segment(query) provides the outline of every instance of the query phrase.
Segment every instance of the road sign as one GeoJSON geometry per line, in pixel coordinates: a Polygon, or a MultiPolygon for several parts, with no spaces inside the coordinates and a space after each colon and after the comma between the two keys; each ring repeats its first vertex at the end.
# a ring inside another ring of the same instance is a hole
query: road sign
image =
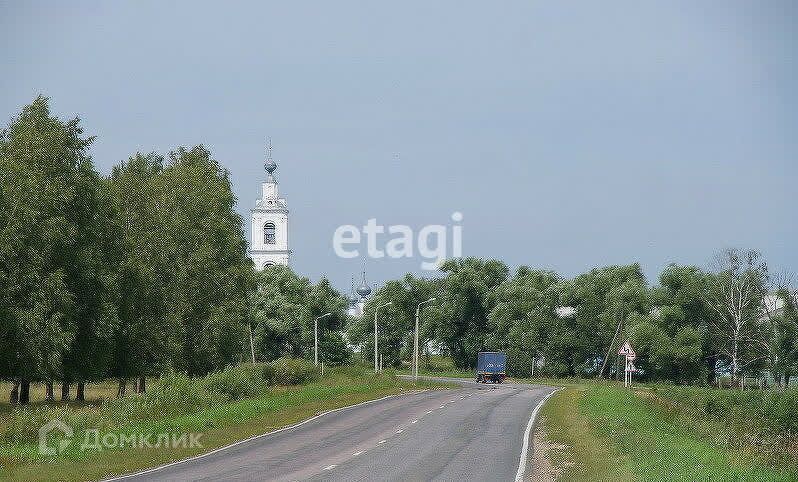
{"type": "Polygon", "coordinates": [[[637,370],[632,361],[636,358],[636,354],[632,348],[628,339],[619,350],[617,354],[625,356],[625,376],[624,387],[631,387],[632,383],[632,373],[636,372],[637,370]]]}
{"type": "Polygon", "coordinates": [[[620,355],[624,355],[628,357],[636,357],[636,354],[632,348],[628,340],[627,340],[619,350],[618,353],[620,355]]]}

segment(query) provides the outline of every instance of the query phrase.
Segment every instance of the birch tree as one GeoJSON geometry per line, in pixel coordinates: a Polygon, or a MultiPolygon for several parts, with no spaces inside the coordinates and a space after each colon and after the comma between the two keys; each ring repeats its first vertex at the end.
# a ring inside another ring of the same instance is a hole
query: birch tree
{"type": "Polygon", "coordinates": [[[734,248],[722,251],[715,259],[715,267],[719,273],[711,281],[705,296],[708,304],[714,312],[716,316],[710,320],[710,326],[718,338],[718,354],[727,360],[733,383],[742,385],[740,376],[749,366],[766,358],[762,348],[763,332],[759,321],[762,315],[762,300],[767,291],[768,270],[767,265],[758,252],[751,250],[742,251],[734,248]]]}

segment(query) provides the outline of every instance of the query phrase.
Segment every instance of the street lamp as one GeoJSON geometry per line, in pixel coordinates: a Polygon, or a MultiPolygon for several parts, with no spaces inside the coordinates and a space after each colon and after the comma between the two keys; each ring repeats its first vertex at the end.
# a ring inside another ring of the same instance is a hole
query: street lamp
{"type": "Polygon", "coordinates": [[[322,319],[332,315],[332,313],[328,312],[314,319],[314,364],[318,367],[318,321],[322,319]]]}
{"type": "Polygon", "coordinates": [[[379,308],[386,307],[384,306],[393,305],[390,301],[381,305],[380,305],[375,308],[374,319],[374,368],[376,374],[379,370],[378,359],[378,334],[377,315],[379,308]]]}
{"type": "Polygon", "coordinates": [[[427,303],[435,302],[436,298],[434,297],[429,299],[418,304],[416,312],[415,321],[414,340],[413,363],[413,376],[415,382],[418,378],[419,346],[419,317],[421,306],[427,303]]]}

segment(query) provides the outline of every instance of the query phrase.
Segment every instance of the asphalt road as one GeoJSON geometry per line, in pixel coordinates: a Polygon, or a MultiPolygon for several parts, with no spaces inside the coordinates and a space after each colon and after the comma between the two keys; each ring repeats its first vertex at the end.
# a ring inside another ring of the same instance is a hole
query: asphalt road
{"type": "Polygon", "coordinates": [[[167,481],[340,480],[420,480],[514,480],[518,469],[525,431],[531,413],[544,397],[553,391],[552,387],[516,384],[488,385],[462,383],[462,388],[425,391],[392,397],[331,412],[295,427],[258,438],[200,457],[121,479],[127,481],[167,481]]]}

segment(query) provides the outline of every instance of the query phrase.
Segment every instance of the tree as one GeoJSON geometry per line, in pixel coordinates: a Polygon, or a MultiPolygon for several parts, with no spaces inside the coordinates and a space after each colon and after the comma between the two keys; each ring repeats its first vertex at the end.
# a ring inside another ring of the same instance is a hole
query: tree
{"type": "Polygon", "coordinates": [[[162,247],[166,265],[167,307],[182,326],[182,344],[180,356],[175,360],[176,367],[192,375],[201,375],[240,360],[244,343],[248,336],[245,325],[247,321],[247,294],[251,278],[252,264],[248,257],[241,217],[235,211],[236,199],[230,184],[229,172],[222,168],[206,148],[200,145],[189,149],[181,147],[170,153],[168,165],[159,176],[157,214],[164,242],[162,247]]]}
{"type": "Polygon", "coordinates": [[[615,360],[615,368],[616,378],[619,370],[619,357],[612,352],[617,350],[626,335],[624,325],[627,317],[633,313],[647,314],[650,309],[649,293],[645,278],[639,265],[635,264],[623,266],[611,266],[592,270],[563,285],[562,304],[576,309],[575,319],[576,329],[583,343],[578,357],[584,362],[583,374],[591,373],[600,377],[604,376],[605,370],[611,360],[615,360]]]}
{"type": "Polygon", "coordinates": [[[767,266],[759,253],[753,250],[743,251],[735,249],[728,249],[716,256],[715,263],[718,272],[710,284],[705,300],[716,314],[710,322],[711,328],[720,340],[718,352],[727,360],[732,380],[743,385],[740,377],[747,367],[765,358],[759,342],[764,338],[762,328],[758,322],[761,315],[761,301],[766,294],[766,284],[768,277],[767,266]]]}
{"type": "Polygon", "coordinates": [[[445,275],[442,287],[440,322],[435,326],[434,334],[447,348],[456,367],[462,369],[476,367],[477,353],[486,349],[489,332],[488,316],[496,304],[495,290],[507,279],[509,270],[504,263],[494,260],[483,260],[475,258],[457,258],[444,261],[440,269],[445,275]]]}
{"type": "Polygon", "coordinates": [[[777,385],[781,388],[788,386],[798,358],[798,316],[796,316],[796,302],[798,295],[789,288],[789,276],[779,276],[772,285],[772,292],[765,296],[762,301],[762,310],[764,314],[762,320],[766,334],[759,342],[767,354],[770,370],[777,385]]]}
{"type": "Polygon", "coordinates": [[[0,286],[0,315],[3,321],[0,342],[0,376],[15,379],[12,401],[27,402],[31,380],[50,381],[62,375],[64,355],[70,348],[76,333],[76,314],[85,311],[83,300],[77,300],[74,292],[86,266],[74,266],[75,257],[86,245],[80,231],[90,229],[85,194],[91,195],[96,185],[96,173],[86,151],[94,138],[84,136],[77,118],[64,122],[50,115],[48,99],[40,96],[24,109],[0,135],[0,286]]]}
{"type": "Polygon", "coordinates": [[[308,278],[298,276],[287,266],[275,265],[256,273],[255,290],[250,296],[256,358],[262,360],[273,360],[284,356],[313,358],[314,319],[328,312],[333,314],[324,318],[319,327],[320,359],[326,363],[339,364],[349,359],[351,354],[342,335],[345,326],[348,320],[345,312],[347,300],[331,286],[327,278],[323,278],[314,286],[308,278]]]}
{"type": "Polygon", "coordinates": [[[256,290],[251,296],[253,313],[252,317],[255,336],[255,348],[256,358],[260,360],[273,360],[284,356],[307,357],[308,340],[312,340],[312,332],[309,332],[307,319],[311,316],[305,305],[310,288],[310,281],[306,278],[299,277],[287,266],[275,265],[256,273],[256,290]]]}
{"type": "MultiPolygon", "coordinates": [[[[559,304],[561,281],[556,272],[533,270],[523,265],[517,271],[514,277],[503,282],[495,292],[495,305],[489,316],[490,328],[487,346],[491,349],[506,351],[508,355],[508,371],[514,376],[529,376],[533,374],[535,362],[545,356],[550,368],[554,369],[555,363],[566,358],[559,350],[559,346],[551,341],[551,328],[558,324],[556,310],[559,304]]],[[[573,361],[569,364],[569,369],[573,369],[573,361]]]]}
{"type": "Polygon", "coordinates": [[[681,363],[674,366],[666,377],[676,382],[698,381],[698,377],[704,376],[706,381],[711,384],[714,380],[717,355],[715,347],[717,342],[709,330],[709,324],[714,315],[712,309],[704,298],[713,275],[693,266],[681,266],[671,264],[664,269],[659,278],[660,284],[652,289],[653,317],[654,321],[662,330],[675,350],[679,350],[679,354],[673,352],[672,357],[680,357],[681,363]],[[693,344],[697,339],[701,342],[699,352],[693,344]],[[691,352],[696,359],[685,359],[691,352]]]}
{"type": "Polygon", "coordinates": [[[137,153],[125,162],[113,168],[109,183],[116,219],[114,227],[119,255],[117,281],[119,286],[118,321],[113,332],[113,352],[110,373],[120,381],[119,394],[124,396],[127,378],[157,375],[173,365],[183,335],[179,317],[170,308],[168,298],[171,267],[165,255],[167,246],[172,243],[165,233],[157,205],[162,197],[159,178],[163,169],[163,158],[153,153],[145,155],[137,153]]]}
{"type": "MultiPolygon", "coordinates": [[[[75,249],[68,254],[69,260],[65,268],[68,285],[76,300],[75,308],[76,332],[71,344],[65,355],[62,391],[62,398],[68,398],[69,381],[77,381],[76,401],[84,401],[84,385],[86,381],[97,381],[107,376],[111,362],[113,346],[113,333],[118,324],[118,313],[119,295],[117,269],[121,260],[118,226],[110,183],[99,176],[90,164],[84,163],[79,170],[80,181],[76,187],[76,195],[81,200],[72,212],[78,226],[75,249]]],[[[52,392],[52,386],[48,384],[48,391],[52,392]]]]}
{"type": "MultiPolygon", "coordinates": [[[[418,278],[408,274],[399,280],[391,280],[382,285],[366,303],[362,317],[353,320],[348,329],[350,341],[360,346],[363,358],[373,361],[374,346],[373,341],[374,330],[373,325],[375,308],[391,301],[391,304],[380,309],[378,315],[378,335],[379,351],[383,356],[383,365],[390,367],[400,367],[402,359],[411,359],[415,321],[415,314],[418,303],[439,295],[440,281],[436,279],[418,278]]],[[[439,309],[434,305],[425,305],[420,317],[419,342],[420,349],[435,339],[435,326],[438,321],[439,309]]]]}

